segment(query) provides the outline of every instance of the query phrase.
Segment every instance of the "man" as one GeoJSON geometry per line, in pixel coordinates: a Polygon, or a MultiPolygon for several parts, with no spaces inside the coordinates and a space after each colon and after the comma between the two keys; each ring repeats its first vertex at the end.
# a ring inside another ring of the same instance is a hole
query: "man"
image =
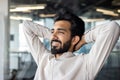
{"type": "Polygon", "coordinates": [[[112,21],[108,24],[103,24],[95,27],[90,30],[84,34],[84,23],[82,20],[72,13],[66,10],[62,9],[57,13],[55,17],[54,26],[52,30],[48,29],[47,27],[43,27],[42,25],[37,24],[30,21],[24,21],[23,25],[24,25],[23,29],[30,49],[36,63],[38,67],[36,73],[34,80],[94,80],[95,77],[102,67],[105,61],[111,52],[111,51],[113,48],[119,37],[120,31],[119,25],[116,23],[112,21]],[[90,54],[81,54],[76,56],[72,53],[77,50],[83,45],[90,42],[94,42],[94,44],[91,49],[89,53],[90,54]],[[40,41],[39,37],[50,39],[51,43],[51,51],[47,50],[44,46],[42,42],[40,41]],[[51,35],[51,39],[50,37],[51,35]]]}

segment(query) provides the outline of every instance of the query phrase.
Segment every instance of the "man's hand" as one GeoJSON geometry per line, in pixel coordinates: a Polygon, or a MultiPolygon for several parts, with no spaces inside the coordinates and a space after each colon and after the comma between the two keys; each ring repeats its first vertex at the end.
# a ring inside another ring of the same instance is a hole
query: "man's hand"
{"type": "Polygon", "coordinates": [[[75,49],[76,50],[80,49],[85,43],[86,45],[85,39],[85,35],[83,35],[82,38],[76,46],[75,49]]]}

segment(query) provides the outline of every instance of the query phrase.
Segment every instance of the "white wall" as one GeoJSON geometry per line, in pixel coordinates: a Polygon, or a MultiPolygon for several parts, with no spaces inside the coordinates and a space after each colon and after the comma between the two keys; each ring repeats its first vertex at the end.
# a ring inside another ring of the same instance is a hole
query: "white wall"
{"type": "Polygon", "coordinates": [[[14,35],[14,40],[12,41],[10,41],[10,51],[18,51],[19,49],[19,27],[20,21],[16,20],[10,20],[10,35],[14,35]]]}

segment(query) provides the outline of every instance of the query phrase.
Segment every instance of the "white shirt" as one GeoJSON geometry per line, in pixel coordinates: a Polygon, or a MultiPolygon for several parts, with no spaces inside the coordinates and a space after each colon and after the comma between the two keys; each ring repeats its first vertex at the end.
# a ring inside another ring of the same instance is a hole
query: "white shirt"
{"type": "Polygon", "coordinates": [[[26,38],[27,41],[33,57],[38,67],[36,73],[34,80],[94,80],[95,77],[102,67],[105,61],[111,52],[113,48],[119,37],[120,33],[120,28],[118,24],[116,22],[112,21],[108,23],[97,26],[85,33],[85,40],[87,43],[92,42],[94,42],[94,44],[91,49],[89,53],[90,54],[82,54],[75,56],[73,53],[69,52],[64,53],[59,59],[56,59],[52,53],[51,55],[51,52],[45,48],[43,44],[40,40],[39,37],[45,38],[49,39],[49,38],[51,35],[51,31],[47,27],[43,27],[42,25],[37,24],[30,21],[24,21],[23,26],[24,26],[23,28],[26,38]]]}

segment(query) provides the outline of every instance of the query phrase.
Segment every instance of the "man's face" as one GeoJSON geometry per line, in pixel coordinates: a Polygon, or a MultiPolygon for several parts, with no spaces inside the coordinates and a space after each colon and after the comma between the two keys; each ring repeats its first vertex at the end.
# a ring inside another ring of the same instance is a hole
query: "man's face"
{"type": "Polygon", "coordinates": [[[71,25],[70,22],[63,20],[59,20],[61,21],[56,21],[52,30],[51,43],[51,50],[52,54],[61,54],[65,52],[69,51],[69,49],[71,46],[71,33],[70,29],[71,25]]]}

